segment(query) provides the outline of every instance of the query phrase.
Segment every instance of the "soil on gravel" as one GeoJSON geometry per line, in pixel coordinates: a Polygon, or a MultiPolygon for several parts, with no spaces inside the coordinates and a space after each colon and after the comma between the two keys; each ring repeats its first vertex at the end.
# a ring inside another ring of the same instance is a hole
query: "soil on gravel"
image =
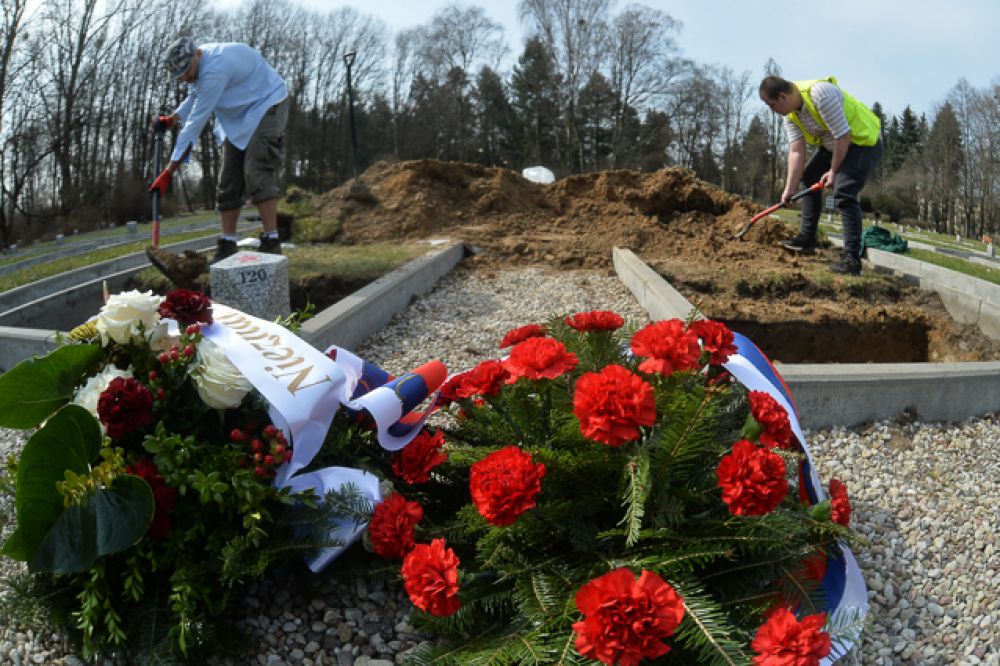
{"type": "Polygon", "coordinates": [[[976,327],[959,325],[949,316],[936,295],[923,292],[897,278],[866,271],[862,278],[838,276],[827,271],[825,264],[838,258],[838,249],[824,248],[809,258],[793,255],[779,246],[790,231],[774,218],[762,219],[739,241],[733,236],[761,207],[699,180],[688,169],[668,168],[652,173],[620,170],[575,175],[547,185],[530,182],[511,170],[462,163],[424,160],[398,163],[378,162],[361,176],[374,198],[363,202],[347,198],[351,182],[318,197],[320,215],[342,220],[342,240],[347,243],[449,237],[461,238],[481,251],[473,260],[484,268],[499,264],[543,265],[558,270],[582,268],[612,271],[612,246],[630,248],[710,317],[724,321],[750,337],[776,360],[787,362],[877,362],[990,360],[1000,358],[1000,342],[985,337],[976,327]]]}

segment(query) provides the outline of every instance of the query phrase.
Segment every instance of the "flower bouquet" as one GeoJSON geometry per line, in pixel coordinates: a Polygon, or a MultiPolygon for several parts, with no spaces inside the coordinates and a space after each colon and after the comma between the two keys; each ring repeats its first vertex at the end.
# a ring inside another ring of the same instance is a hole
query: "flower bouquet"
{"type": "MultiPolygon", "coordinates": [[[[134,664],[171,655],[202,663],[199,653],[215,651],[229,632],[214,632],[236,583],[260,576],[275,559],[341,549],[359,534],[379,496],[376,478],[354,469],[310,470],[310,458],[321,445],[337,408],[354,387],[327,358],[295,337],[287,328],[216,305],[213,324],[213,304],[201,294],[177,289],[164,298],[134,291],[111,296],[96,318],[72,331],[65,343],[46,356],[25,361],[0,377],[0,427],[33,430],[19,458],[9,463],[16,504],[16,529],[3,546],[4,554],[29,565],[25,597],[44,600],[53,620],[77,638],[83,656],[112,655],[134,664]]],[[[294,329],[296,317],[283,322],[294,329]]]]}
{"type": "Polygon", "coordinates": [[[745,338],[712,321],[659,321],[628,334],[619,315],[599,310],[514,329],[500,343],[510,354],[447,379],[439,401],[453,417],[445,431],[424,432],[391,460],[396,490],[377,506],[368,529],[371,548],[380,557],[401,561],[400,576],[423,623],[439,640],[414,654],[415,664],[510,664],[603,663],[630,666],[641,663],[815,665],[844,653],[858,637],[865,606],[863,583],[848,549],[850,505],[843,483],[831,481],[829,499],[815,476],[788,396],[770,366],[745,338]]]}

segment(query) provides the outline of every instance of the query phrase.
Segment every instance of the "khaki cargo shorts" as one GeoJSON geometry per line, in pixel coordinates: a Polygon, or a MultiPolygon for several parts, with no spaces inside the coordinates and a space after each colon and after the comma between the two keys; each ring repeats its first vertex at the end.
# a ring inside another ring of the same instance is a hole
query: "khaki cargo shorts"
{"type": "Polygon", "coordinates": [[[287,98],[267,110],[255,131],[245,150],[239,150],[226,139],[223,146],[223,158],[217,186],[217,209],[221,211],[238,209],[242,207],[248,195],[254,204],[271,199],[276,199],[283,195],[279,180],[280,168],[284,158],[284,134],[288,118],[289,102],[287,98]]]}

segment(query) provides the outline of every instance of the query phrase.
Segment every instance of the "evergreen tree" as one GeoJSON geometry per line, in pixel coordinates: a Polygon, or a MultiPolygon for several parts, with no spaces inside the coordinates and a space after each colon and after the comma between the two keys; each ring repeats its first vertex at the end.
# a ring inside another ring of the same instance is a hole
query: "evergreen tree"
{"type": "Polygon", "coordinates": [[[927,138],[927,149],[925,153],[925,163],[928,181],[928,213],[936,231],[943,232],[949,231],[954,221],[957,194],[961,181],[961,172],[964,160],[964,150],[960,124],[951,104],[946,102],[937,111],[927,138]]]}
{"type": "Polygon", "coordinates": [[[558,171],[558,132],[560,120],[557,99],[558,75],[551,57],[540,40],[532,38],[527,41],[511,76],[512,104],[514,112],[514,130],[516,146],[515,159],[524,165],[537,164],[547,165],[558,171]]]}
{"type": "Polygon", "coordinates": [[[484,66],[479,71],[473,93],[474,112],[476,116],[476,144],[478,148],[478,162],[492,166],[503,165],[510,166],[512,155],[513,114],[504,83],[499,74],[490,67],[484,66]]]}
{"type": "Polygon", "coordinates": [[[607,79],[598,72],[594,72],[582,90],[578,101],[577,132],[583,146],[584,167],[593,170],[607,168],[606,159],[612,148],[612,135],[614,127],[615,95],[607,79]]]}

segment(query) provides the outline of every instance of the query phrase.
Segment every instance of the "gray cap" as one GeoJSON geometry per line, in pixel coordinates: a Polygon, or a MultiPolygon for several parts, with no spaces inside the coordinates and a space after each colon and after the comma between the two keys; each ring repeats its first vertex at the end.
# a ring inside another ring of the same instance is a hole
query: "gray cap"
{"type": "Polygon", "coordinates": [[[189,37],[181,37],[170,44],[167,48],[165,58],[165,64],[167,68],[175,78],[179,77],[188,69],[195,55],[196,46],[193,40],[189,37]]]}

